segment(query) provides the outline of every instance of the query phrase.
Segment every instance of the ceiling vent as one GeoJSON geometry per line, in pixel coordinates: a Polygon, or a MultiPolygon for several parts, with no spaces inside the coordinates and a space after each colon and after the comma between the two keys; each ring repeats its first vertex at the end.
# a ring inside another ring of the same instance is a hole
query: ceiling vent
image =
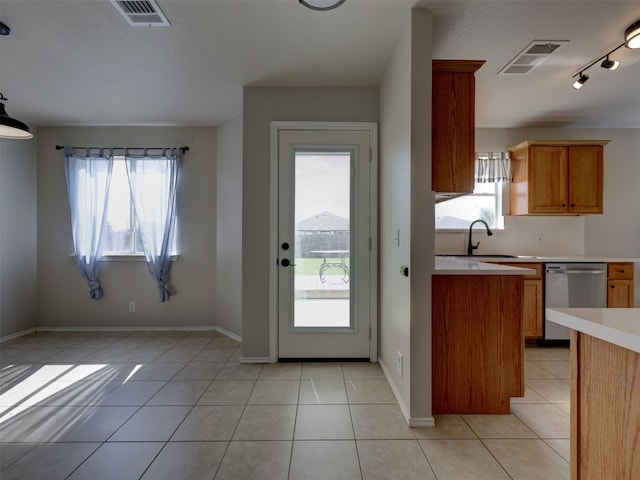
{"type": "Polygon", "coordinates": [[[533,69],[541,64],[565,45],[568,43],[568,40],[535,40],[526,47],[513,59],[498,72],[498,75],[525,75],[531,72],[533,69]]]}
{"type": "Polygon", "coordinates": [[[132,26],[146,26],[150,27],[157,26],[170,26],[169,22],[154,0],[110,0],[119,12],[127,21],[132,26]]]}

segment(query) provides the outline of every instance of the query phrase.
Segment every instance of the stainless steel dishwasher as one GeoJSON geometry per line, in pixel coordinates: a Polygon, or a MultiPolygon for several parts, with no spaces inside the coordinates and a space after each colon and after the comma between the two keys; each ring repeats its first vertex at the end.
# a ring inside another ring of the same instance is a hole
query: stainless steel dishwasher
{"type": "MultiPolygon", "coordinates": [[[[607,268],[605,263],[545,263],[545,307],[550,308],[591,308],[606,307],[607,283],[607,268]]],[[[545,317],[544,334],[544,341],[550,343],[554,341],[569,341],[569,329],[565,327],[549,321],[545,317]]]]}

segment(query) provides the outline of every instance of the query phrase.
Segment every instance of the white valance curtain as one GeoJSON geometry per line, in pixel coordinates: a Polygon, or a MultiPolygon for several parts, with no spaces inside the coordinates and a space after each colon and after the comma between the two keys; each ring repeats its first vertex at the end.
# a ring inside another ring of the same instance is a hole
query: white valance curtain
{"type": "Polygon", "coordinates": [[[475,152],[475,183],[483,183],[510,182],[510,161],[508,152],[475,152]]]}
{"type": "MultiPolygon", "coordinates": [[[[134,210],[140,229],[145,256],[149,270],[159,289],[159,298],[161,302],[169,301],[171,294],[167,286],[168,282],[174,233],[176,221],[176,198],[179,166],[182,154],[181,149],[123,149],[134,210]],[[154,155],[150,150],[161,151],[154,155]]],[[[113,167],[113,149],[98,149],[94,148],[76,149],[68,147],[65,151],[65,171],[70,208],[75,257],[81,274],[89,282],[91,299],[102,299],[103,293],[98,277],[99,260],[102,256],[102,244],[106,225],[110,179],[113,167]]]]}

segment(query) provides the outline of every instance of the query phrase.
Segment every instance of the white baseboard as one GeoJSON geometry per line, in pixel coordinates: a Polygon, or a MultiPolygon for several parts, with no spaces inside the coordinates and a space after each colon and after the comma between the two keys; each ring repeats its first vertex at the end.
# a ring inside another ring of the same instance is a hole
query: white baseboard
{"type": "Polygon", "coordinates": [[[35,328],[32,328],[25,330],[9,335],[2,337],[0,337],[0,343],[20,337],[26,335],[30,334],[35,332],[37,330],[35,328]]]}
{"type": "Polygon", "coordinates": [[[378,358],[378,362],[393,393],[397,401],[403,415],[409,427],[435,427],[435,421],[434,416],[417,418],[410,416],[409,411],[398,391],[395,385],[392,381],[387,368],[381,358],[378,358]]]}
{"type": "Polygon", "coordinates": [[[222,328],[216,326],[216,330],[226,336],[241,343],[242,343],[242,336],[236,334],[222,328]]]}
{"type": "Polygon", "coordinates": [[[110,327],[106,326],[92,327],[36,327],[33,331],[40,332],[111,332],[144,331],[218,331],[216,326],[148,326],[116,326],[110,327]]]}
{"type": "Polygon", "coordinates": [[[410,427],[419,428],[431,428],[435,427],[435,421],[434,417],[425,417],[423,418],[409,418],[408,422],[410,427]]]}
{"type": "Polygon", "coordinates": [[[243,357],[240,359],[240,363],[246,364],[267,363],[272,363],[270,359],[270,357],[243,357]]]}

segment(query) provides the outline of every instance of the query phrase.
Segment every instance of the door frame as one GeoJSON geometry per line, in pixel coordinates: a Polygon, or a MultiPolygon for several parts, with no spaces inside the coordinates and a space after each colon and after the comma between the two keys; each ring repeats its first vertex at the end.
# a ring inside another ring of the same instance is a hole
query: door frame
{"type": "Polygon", "coordinates": [[[377,298],[378,286],[378,270],[377,266],[378,248],[378,151],[377,122],[322,122],[272,121],[270,127],[270,212],[269,265],[269,360],[272,364],[278,361],[278,266],[276,262],[279,256],[278,239],[278,200],[279,182],[278,167],[279,131],[284,130],[302,130],[367,131],[370,136],[371,187],[370,192],[370,268],[369,289],[370,327],[369,358],[373,362],[377,361],[378,302],[377,298]]]}

